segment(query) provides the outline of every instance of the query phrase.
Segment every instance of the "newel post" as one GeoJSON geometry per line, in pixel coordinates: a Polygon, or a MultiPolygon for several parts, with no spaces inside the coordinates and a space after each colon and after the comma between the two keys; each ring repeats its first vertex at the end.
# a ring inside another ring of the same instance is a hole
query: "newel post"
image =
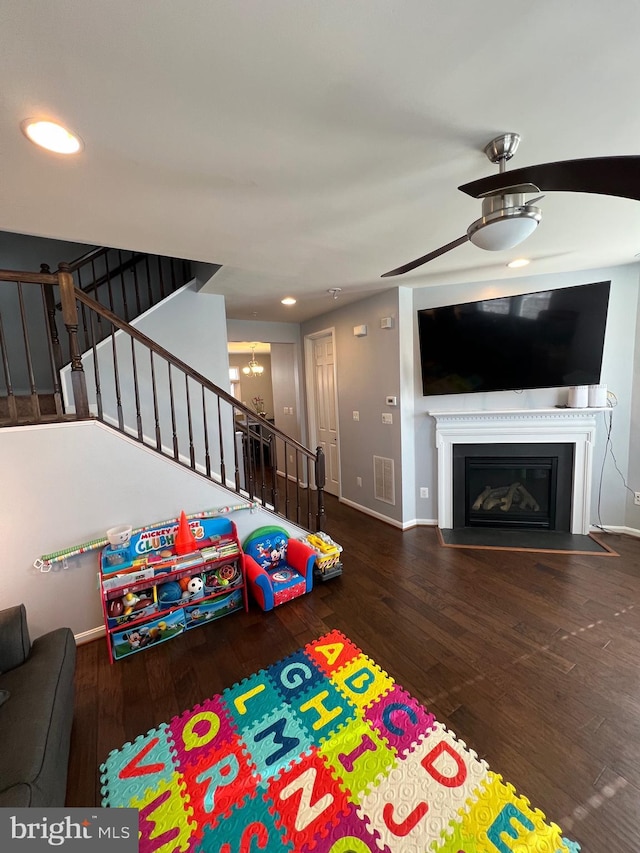
{"type": "Polygon", "coordinates": [[[61,300],[63,321],[67,330],[69,341],[69,351],[71,363],[71,374],[72,386],[76,416],[80,418],[89,416],[89,410],[86,383],[78,340],[78,316],[73,278],[68,263],[60,262],[57,273],[61,300]]]}
{"type": "Polygon", "coordinates": [[[322,531],[324,526],[325,517],[326,517],[324,501],[324,488],[326,480],[325,471],[325,456],[322,447],[318,446],[316,449],[315,472],[315,476],[317,491],[317,504],[316,531],[322,531]]]}
{"type": "MultiPolygon", "coordinates": [[[[44,290],[45,302],[49,331],[53,353],[55,370],[59,373],[63,366],[63,361],[61,348],[56,321],[56,306],[53,285],[43,285],[44,290]]],[[[40,268],[40,272],[46,275],[51,275],[49,264],[43,263],[40,268]]]]}

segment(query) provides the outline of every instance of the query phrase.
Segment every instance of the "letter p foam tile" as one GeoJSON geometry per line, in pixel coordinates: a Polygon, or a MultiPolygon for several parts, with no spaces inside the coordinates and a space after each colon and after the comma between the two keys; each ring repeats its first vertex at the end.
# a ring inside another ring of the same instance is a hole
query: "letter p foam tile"
{"type": "Polygon", "coordinates": [[[140,853],[228,853],[245,850],[290,853],[578,853],[580,845],[563,837],[560,829],[519,794],[425,708],[339,631],[332,631],[289,656],[111,752],[100,767],[103,806],[140,809],[140,853]]]}

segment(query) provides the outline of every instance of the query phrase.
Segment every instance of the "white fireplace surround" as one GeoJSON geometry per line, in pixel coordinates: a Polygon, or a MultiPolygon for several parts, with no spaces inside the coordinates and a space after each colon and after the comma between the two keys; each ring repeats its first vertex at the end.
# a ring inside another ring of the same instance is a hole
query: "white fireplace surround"
{"type": "Polygon", "coordinates": [[[574,444],[574,460],[572,485],[571,532],[577,534],[588,534],[590,527],[590,515],[593,449],[596,431],[596,414],[603,409],[555,409],[428,412],[436,420],[436,443],[438,458],[438,526],[442,529],[453,528],[453,444],[558,443],[574,444]]]}

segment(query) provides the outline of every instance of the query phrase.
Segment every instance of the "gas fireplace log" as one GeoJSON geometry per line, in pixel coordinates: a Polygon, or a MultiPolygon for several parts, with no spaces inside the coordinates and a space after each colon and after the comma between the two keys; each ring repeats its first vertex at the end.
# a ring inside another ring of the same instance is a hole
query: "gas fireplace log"
{"type": "Polygon", "coordinates": [[[510,485],[507,493],[505,497],[501,503],[500,509],[504,512],[508,512],[511,508],[515,495],[522,485],[518,481],[510,485]]]}
{"type": "Polygon", "coordinates": [[[472,506],[472,510],[476,511],[480,509],[486,497],[490,494],[491,490],[491,486],[486,486],[484,490],[480,493],[474,502],[472,506]]]}
{"type": "Polygon", "coordinates": [[[520,484],[518,491],[520,499],[519,502],[520,509],[530,509],[535,512],[539,512],[540,508],[539,504],[526,488],[520,484]]]}
{"type": "Polygon", "coordinates": [[[482,510],[488,511],[493,509],[501,504],[508,492],[509,488],[507,485],[503,487],[492,488],[488,496],[484,500],[482,506],[482,510]]]}

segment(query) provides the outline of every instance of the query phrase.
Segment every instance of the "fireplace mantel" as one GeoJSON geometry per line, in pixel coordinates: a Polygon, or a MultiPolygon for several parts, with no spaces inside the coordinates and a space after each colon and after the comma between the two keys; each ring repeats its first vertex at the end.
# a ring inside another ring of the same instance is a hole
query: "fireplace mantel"
{"type": "Polygon", "coordinates": [[[604,409],[549,408],[545,409],[517,409],[470,411],[436,411],[427,413],[436,421],[436,445],[438,457],[438,524],[441,529],[453,528],[453,466],[452,449],[454,444],[554,443],[558,442],[574,444],[573,492],[571,514],[571,533],[584,534],[589,533],[593,452],[596,430],[596,415],[604,409]]]}

